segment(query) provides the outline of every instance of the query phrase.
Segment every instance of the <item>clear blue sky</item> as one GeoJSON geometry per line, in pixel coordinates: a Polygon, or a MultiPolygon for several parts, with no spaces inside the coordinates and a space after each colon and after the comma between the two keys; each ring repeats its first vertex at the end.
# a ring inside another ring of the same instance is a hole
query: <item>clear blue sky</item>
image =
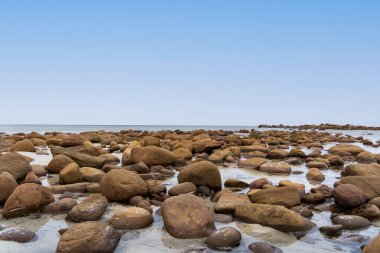
{"type": "Polygon", "coordinates": [[[0,8],[0,124],[21,123],[77,124],[167,124],[206,125],[256,125],[260,123],[285,123],[289,124],[329,122],[380,125],[380,1],[326,0],[289,0],[283,1],[225,0],[146,0],[124,1],[68,0],[63,1],[31,0],[1,0],[0,8]]]}

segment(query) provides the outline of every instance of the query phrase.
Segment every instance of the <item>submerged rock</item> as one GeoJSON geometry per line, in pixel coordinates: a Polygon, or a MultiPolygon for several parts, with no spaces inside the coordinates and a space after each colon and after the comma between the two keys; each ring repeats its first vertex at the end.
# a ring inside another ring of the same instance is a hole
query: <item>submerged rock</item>
{"type": "Polygon", "coordinates": [[[280,253],[284,252],[280,249],[265,242],[257,242],[250,244],[248,248],[251,251],[249,252],[258,253],[280,253]]]}
{"type": "Polygon", "coordinates": [[[337,215],[332,217],[332,222],[335,224],[340,224],[342,225],[344,229],[358,229],[367,227],[371,225],[371,222],[365,218],[359,216],[353,215],[337,215]]]}

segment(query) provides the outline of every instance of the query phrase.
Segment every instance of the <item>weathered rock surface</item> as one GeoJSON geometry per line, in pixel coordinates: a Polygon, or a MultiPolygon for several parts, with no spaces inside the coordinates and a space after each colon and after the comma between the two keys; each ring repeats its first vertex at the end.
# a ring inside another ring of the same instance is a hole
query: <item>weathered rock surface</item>
{"type": "Polygon", "coordinates": [[[7,228],[1,231],[0,232],[0,240],[11,241],[13,241],[21,243],[25,243],[31,241],[36,236],[35,233],[32,232],[26,229],[15,227],[10,227],[12,228],[7,228]]]}
{"type": "Polygon", "coordinates": [[[122,202],[127,202],[131,198],[138,195],[146,195],[148,191],[147,187],[145,183],[136,173],[126,170],[110,170],[107,174],[103,176],[102,180],[100,182],[101,191],[102,195],[106,197],[109,201],[122,202]]]}
{"type": "Polygon", "coordinates": [[[270,173],[287,173],[285,174],[291,173],[291,167],[288,163],[282,162],[267,162],[269,163],[262,164],[259,168],[260,171],[270,173]]]}
{"type": "Polygon", "coordinates": [[[171,165],[175,162],[176,158],[171,152],[163,148],[152,146],[146,146],[148,147],[136,148],[132,149],[131,152],[131,158],[134,163],[144,162],[147,166],[162,165],[171,165]]]}
{"type": "Polygon", "coordinates": [[[300,194],[299,190],[295,187],[291,186],[287,186],[283,187],[275,187],[267,189],[260,190],[250,195],[250,200],[254,203],[262,204],[279,205],[287,207],[291,207],[296,206],[301,204],[300,198],[300,194]]]}
{"type": "Polygon", "coordinates": [[[108,205],[108,203],[107,198],[99,194],[95,194],[88,197],[83,201],[77,205],[76,205],[72,208],[68,214],[68,218],[73,221],[77,222],[90,221],[94,221],[99,219],[106,209],[108,205]]]}
{"type": "Polygon", "coordinates": [[[189,165],[179,172],[178,177],[178,183],[190,182],[194,183],[197,187],[201,186],[205,186],[213,190],[220,190],[222,185],[220,173],[216,165],[208,161],[201,161],[189,165]]]}
{"type": "Polygon", "coordinates": [[[226,249],[231,248],[238,244],[241,240],[241,234],[237,229],[230,227],[226,227],[215,230],[208,238],[207,238],[205,242],[209,247],[219,249],[226,249]]]}
{"type": "Polygon", "coordinates": [[[29,172],[33,170],[32,169],[29,163],[25,160],[23,156],[17,153],[10,152],[3,155],[0,155],[0,173],[3,172],[7,172],[11,174],[16,180],[16,181],[20,181],[24,179],[29,172]]]}
{"type": "Polygon", "coordinates": [[[101,222],[93,221],[82,222],[71,227],[65,232],[62,234],[57,247],[56,253],[82,253],[86,252],[97,253],[113,253],[119,241],[120,237],[119,232],[112,227],[101,222]]]}
{"type": "Polygon", "coordinates": [[[2,172],[1,174],[0,172],[0,205],[2,205],[8,198],[11,195],[18,185],[15,179],[10,173],[6,172],[2,172]]]}
{"type": "Polygon", "coordinates": [[[190,239],[208,237],[215,229],[213,220],[208,207],[204,201],[198,197],[191,194],[183,194],[165,200],[162,205],[162,215],[166,230],[172,237],[183,239],[190,239]]]}
{"type": "Polygon", "coordinates": [[[332,196],[341,207],[346,208],[352,208],[358,206],[365,203],[366,202],[366,198],[364,194],[361,189],[354,185],[350,184],[342,184],[338,186],[332,191],[332,196]]]}
{"type": "Polygon", "coordinates": [[[115,228],[118,229],[125,229],[132,230],[139,229],[147,227],[153,223],[153,217],[151,213],[145,209],[144,208],[136,207],[130,207],[117,213],[110,219],[109,224],[115,228]]]}
{"type": "Polygon", "coordinates": [[[346,176],[348,177],[344,177],[339,181],[343,184],[351,184],[356,186],[362,190],[367,200],[374,199],[372,198],[380,197],[380,186],[379,181],[380,183],[380,177],[370,176],[346,176]]]}
{"type": "Polygon", "coordinates": [[[244,222],[263,225],[264,226],[268,226],[283,232],[303,232],[307,231],[312,228],[314,224],[297,213],[288,209],[284,207],[275,205],[259,204],[245,204],[237,207],[234,214],[234,217],[244,222]]]}
{"type": "Polygon", "coordinates": [[[27,215],[30,213],[38,211],[44,206],[54,201],[53,195],[44,187],[37,184],[26,183],[17,187],[14,191],[9,197],[5,203],[2,213],[3,216],[8,219],[27,215]]]}

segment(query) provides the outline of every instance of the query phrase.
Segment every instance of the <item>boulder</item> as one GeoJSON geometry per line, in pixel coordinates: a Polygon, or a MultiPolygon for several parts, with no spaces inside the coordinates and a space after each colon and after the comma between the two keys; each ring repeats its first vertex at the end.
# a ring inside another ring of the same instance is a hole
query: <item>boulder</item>
{"type": "Polygon", "coordinates": [[[325,176],[324,175],[319,169],[315,168],[310,168],[307,173],[306,176],[307,179],[311,181],[321,182],[325,180],[325,176]]]}
{"type": "Polygon", "coordinates": [[[249,245],[248,248],[251,251],[249,252],[258,253],[283,253],[283,251],[281,249],[271,245],[265,242],[256,242],[249,245]]]}
{"type": "Polygon", "coordinates": [[[110,171],[105,175],[103,177],[101,181],[100,180],[101,194],[104,196],[110,201],[120,202],[124,202],[129,201],[129,199],[135,196],[140,195],[146,195],[148,191],[147,187],[144,181],[135,173],[130,171],[124,170],[114,170],[116,169],[110,171]]]}
{"type": "Polygon", "coordinates": [[[271,150],[267,155],[267,158],[270,159],[284,159],[289,156],[289,152],[287,150],[281,149],[273,149],[275,150],[271,150]]]}
{"type": "Polygon", "coordinates": [[[228,188],[242,188],[242,189],[246,188],[250,186],[249,184],[236,178],[229,178],[231,179],[227,179],[224,183],[224,186],[228,188]]]}
{"type": "Polygon", "coordinates": [[[326,235],[333,235],[340,234],[342,231],[344,229],[342,225],[338,224],[339,225],[330,225],[319,227],[320,232],[326,235]]]}
{"type": "Polygon", "coordinates": [[[65,185],[50,185],[46,187],[51,193],[56,194],[62,194],[66,192],[69,192],[74,193],[74,192],[78,193],[82,193],[86,192],[87,186],[90,184],[86,182],[80,182],[82,183],[77,183],[65,185]]]}
{"type": "Polygon", "coordinates": [[[347,152],[351,154],[356,156],[358,154],[366,150],[364,150],[364,149],[355,145],[349,144],[337,144],[329,149],[328,151],[330,154],[334,154],[340,152],[347,152]]]}
{"type": "Polygon", "coordinates": [[[254,157],[254,158],[247,159],[245,160],[241,160],[238,165],[239,165],[239,167],[247,168],[252,169],[257,169],[263,164],[267,163],[268,161],[267,159],[258,157],[254,157]]]}
{"type": "Polygon", "coordinates": [[[52,214],[53,215],[66,213],[70,211],[77,203],[74,199],[70,198],[63,198],[59,200],[51,203],[45,206],[41,209],[41,212],[46,213],[52,214]]]}
{"type": "Polygon", "coordinates": [[[344,165],[344,161],[342,157],[338,155],[332,155],[327,158],[327,161],[328,159],[330,165],[333,166],[342,166],[344,165]]]}
{"type": "Polygon", "coordinates": [[[72,159],[65,155],[58,155],[54,156],[47,166],[47,171],[48,169],[49,173],[55,174],[59,174],[61,170],[62,170],[68,165],[75,162],[72,159]]]}
{"type": "Polygon", "coordinates": [[[155,146],[159,147],[160,145],[160,139],[159,139],[155,137],[149,136],[145,136],[145,138],[144,136],[142,140],[145,147],[146,146],[155,146]]]}
{"type": "Polygon", "coordinates": [[[100,182],[100,181],[105,174],[103,171],[95,168],[87,167],[80,167],[79,170],[82,176],[83,180],[83,181],[92,182],[100,182]]]}
{"type": "Polygon", "coordinates": [[[332,217],[332,221],[334,224],[338,224],[342,225],[344,229],[351,229],[349,230],[359,229],[367,227],[371,225],[371,222],[367,219],[359,216],[353,215],[337,215],[332,217]]]}
{"type": "Polygon", "coordinates": [[[115,228],[118,229],[123,229],[132,230],[139,229],[147,227],[153,223],[153,217],[151,213],[143,208],[137,207],[130,207],[118,212],[110,219],[109,224],[115,228]]]}
{"type": "Polygon", "coordinates": [[[380,252],[380,235],[378,235],[372,239],[368,244],[363,247],[362,252],[363,253],[376,253],[380,252]]]}
{"type": "Polygon", "coordinates": [[[32,170],[37,177],[41,177],[46,176],[47,172],[44,166],[35,164],[33,164],[32,166],[31,164],[32,170]]]}
{"type": "Polygon", "coordinates": [[[305,232],[311,229],[314,225],[314,224],[297,213],[286,208],[282,206],[275,205],[259,204],[244,204],[237,207],[234,214],[234,217],[244,222],[248,223],[259,224],[263,226],[268,226],[283,232],[305,232]]]}
{"type": "Polygon", "coordinates": [[[147,166],[162,165],[171,165],[175,162],[176,158],[171,152],[163,148],[152,146],[146,146],[148,147],[136,148],[132,149],[131,152],[131,158],[134,163],[144,162],[147,166]]]}
{"type": "Polygon", "coordinates": [[[192,152],[189,149],[185,148],[178,148],[174,150],[173,149],[172,153],[177,159],[180,158],[182,158],[186,160],[191,160],[193,156],[192,152]]]}
{"type": "Polygon", "coordinates": [[[261,178],[257,179],[250,183],[250,188],[253,189],[264,189],[262,188],[266,185],[270,185],[272,184],[268,179],[264,178],[261,178]]]}
{"type": "Polygon", "coordinates": [[[332,195],[335,200],[341,207],[346,208],[351,208],[362,205],[362,204],[366,203],[366,198],[362,190],[356,186],[351,184],[340,184],[332,191],[332,195]]]}
{"type": "Polygon", "coordinates": [[[267,189],[260,190],[250,195],[250,200],[254,203],[262,204],[279,205],[287,207],[291,207],[296,206],[301,204],[300,198],[300,194],[299,190],[295,187],[291,186],[286,186],[282,187],[275,187],[267,189]]]}
{"type": "Polygon", "coordinates": [[[120,235],[118,231],[111,226],[105,224],[101,222],[93,221],[82,222],[71,227],[65,232],[61,236],[57,246],[56,253],[81,253],[85,252],[98,253],[113,253],[120,239],[120,235]]]}
{"type": "Polygon", "coordinates": [[[77,222],[90,221],[94,221],[99,219],[106,209],[108,205],[108,203],[107,198],[99,194],[95,194],[88,197],[83,201],[77,205],[76,205],[72,208],[68,214],[68,218],[73,221],[77,222]]]}
{"type": "Polygon", "coordinates": [[[204,139],[198,140],[192,143],[194,153],[201,153],[205,152],[206,153],[211,154],[213,150],[218,149],[222,146],[223,143],[221,142],[215,141],[209,138],[204,139]]]}
{"type": "Polygon", "coordinates": [[[32,141],[28,139],[24,139],[24,140],[16,142],[10,149],[10,150],[14,152],[15,151],[34,152],[36,152],[36,149],[32,141]]]}
{"type": "Polygon", "coordinates": [[[367,151],[364,151],[360,153],[356,156],[358,162],[367,164],[372,163],[377,163],[377,159],[375,154],[372,153],[367,151]]]}
{"type": "Polygon", "coordinates": [[[379,181],[380,183],[380,177],[370,176],[346,176],[348,177],[344,177],[339,181],[343,184],[351,184],[356,186],[361,189],[365,196],[367,200],[374,199],[372,198],[380,197],[380,186],[379,181]]]}
{"type": "Polygon", "coordinates": [[[53,146],[52,145],[51,150],[53,156],[60,155],[65,155],[70,158],[75,162],[81,167],[91,167],[101,169],[105,162],[105,158],[102,158],[83,153],[80,152],[73,149],[68,148],[64,148],[53,146]]]}
{"type": "Polygon", "coordinates": [[[214,223],[207,204],[200,198],[192,194],[182,194],[166,199],[163,203],[161,209],[163,219],[166,231],[173,237],[181,239],[188,239],[203,238],[209,236],[215,229],[214,223]]]}
{"type": "Polygon", "coordinates": [[[169,189],[168,194],[171,196],[175,196],[183,194],[191,193],[195,194],[197,193],[197,189],[196,185],[191,182],[186,182],[176,185],[169,189]]]}
{"type": "Polygon", "coordinates": [[[24,179],[26,176],[32,169],[29,163],[25,160],[23,156],[17,153],[10,152],[3,155],[0,155],[0,173],[2,172],[6,172],[10,173],[17,181],[25,180],[24,179]]]}
{"type": "Polygon", "coordinates": [[[79,169],[79,168],[78,164],[74,163],[70,163],[72,164],[67,165],[64,169],[60,171],[59,176],[59,182],[62,184],[70,184],[77,183],[82,181],[82,175],[79,169]]]}
{"type": "Polygon", "coordinates": [[[0,172],[0,205],[4,204],[10,195],[11,195],[18,185],[15,179],[10,173],[6,172],[2,172],[1,174],[0,172]]]}
{"type": "Polygon", "coordinates": [[[347,214],[360,216],[370,220],[379,218],[380,216],[380,212],[379,208],[375,205],[371,204],[363,204],[363,205],[356,207],[345,212],[347,214]]]}
{"type": "Polygon", "coordinates": [[[217,249],[222,249],[224,250],[228,248],[231,248],[239,244],[242,238],[241,233],[236,229],[232,227],[226,227],[215,230],[208,238],[207,238],[205,242],[209,247],[217,249]]]}
{"type": "Polygon", "coordinates": [[[42,184],[38,177],[37,176],[32,170],[31,172],[29,172],[25,178],[25,181],[23,182],[28,183],[42,184]]]}
{"type": "Polygon", "coordinates": [[[30,241],[36,237],[35,233],[34,233],[29,230],[21,228],[13,227],[9,228],[7,228],[1,231],[0,232],[0,240],[9,241],[14,241],[20,243],[26,243],[30,241]]]}
{"type": "Polygon", "coordinates": [[[269,153],[269,149],[265,146],[259,145],[251,145],[249,146],[241,146],[239,147],[242,153],[245,153],[258,151],[264,153],[269,153]]]}
{"type": "Polygon", "coordinates": [[[284,173],[288,174],[291,173],[291,167],[288,163],[282,162],[269,162],[261,165],[259,168],[260,171],[270,173],[284,173]]]}
{"type": "Polygon", "coordinates": [[[380,177],[380,164],[374,163],[370,164],[351,164],[345,167],[341,172],[341,174],[343,177],[348,176],[375,176],[380,177]]]}
{"type": "Polygon", "coordinates": [[[190,182],[194,183],[197,187],[204,186],[216,191],[221,189],[221,185],[222,186],[220,173],[218,168],[215,164],[208,161],[202,161],[194,163],[187,166],[183,169],[179,173],[177,178],[179,183],[190,182]]]}
{"type": "Polygon", "coordinates": [[[9,197],[5,203],[2,213],[3,217],[8,218],[14,218],[27,215],[30,213],[39,211],[42,207],[54,201],[54,196],[44,187],[37,184],[25,183],[26,184],[19,185],[9,197]]]}
{"type": "Polygon", "coordinates": [[[222,192],[217,203],[216,202],[215,209],[214,207],[216,213],[225,213],[229,214],[234,212],[237,206],[244,203],[251,203],[251,202],[248,196],[244,194],[237,194],[232,192],[228,192],[224,191],[225,192],[222,192]]]}

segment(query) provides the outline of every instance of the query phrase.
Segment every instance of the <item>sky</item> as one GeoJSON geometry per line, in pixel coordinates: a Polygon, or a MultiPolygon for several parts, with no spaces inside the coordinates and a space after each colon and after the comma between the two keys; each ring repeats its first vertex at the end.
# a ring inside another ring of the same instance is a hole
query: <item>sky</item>
{"type": "Polygon", "coordinates": [[[270,0],[266,1],[250,0],[109,0],[67,0],[63,1],[33,0],[1,0],[0,5],[0,124],[117,124],[140,125],[240,125],[324,123],[380,125],[380,0],[333,0],[270,0]]]}

